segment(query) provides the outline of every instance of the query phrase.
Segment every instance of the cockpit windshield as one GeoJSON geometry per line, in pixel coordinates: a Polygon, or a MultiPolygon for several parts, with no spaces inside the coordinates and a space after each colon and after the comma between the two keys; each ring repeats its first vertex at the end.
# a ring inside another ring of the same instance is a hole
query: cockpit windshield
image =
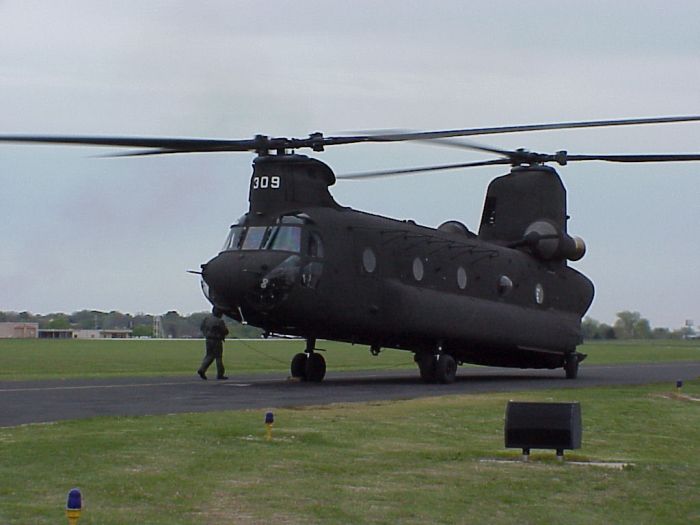
{"type": "Polygon", "coordinates": [[[301,228],[297,226],[273,226],[268,229],[267,233],[268,233],[263,249],[285,251],[300,252],[301,246],[301,228]]]}
{"type": "Polygon", "coordinates": [[[245,215],[236,225],[232,226],[224,245],[221,251],[256,250],[268,250],[300,253],[302,244],[302,229],[307,222],[306,217],[295,215],[285,215],[277,219],[276,224],[265,226],[249,226],[245,224],[245,215]]]}
{"type": "Polygon", "coordinates": [[[247,225],[247,215],[242,216],[236,225],[232,226],[221,251],[265,250],[301,253],[302,249],[302,238],[306,239],[307,247],[305,251],[312,257],[323,257],[323,250],[320,238],[316,232],[310,231],[304,234],[312,220],[305,214],[289,214],[278,217],[274,224],[258,226],[247,225]]]}
{"type": "Polygon", "coordinates": [[[301,249],[302,230],[300,226],[276,225],[271,226],[233,226],[221,251],[242,250],[266,250],[285,251],[299,253],[301,249]]]}

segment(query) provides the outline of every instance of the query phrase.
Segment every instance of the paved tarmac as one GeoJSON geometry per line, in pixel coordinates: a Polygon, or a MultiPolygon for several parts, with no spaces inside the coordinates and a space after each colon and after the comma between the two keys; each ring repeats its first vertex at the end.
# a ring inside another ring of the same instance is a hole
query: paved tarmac
{"type": "Polygon", "coordinates": [[[526,370],[499,368],[465,367],[459,368],[457,381],[451,385],[425,384],[419,379],[417,370],[403,370],[364,372],[329,372],[324,382],[319,384],[290,381],[281,374],[248,376],[232,375],[228,381],[202,381],[195,375],[188,377],[145,377],[27,381],[0,381],[0,427],[102,416],[127,416],[246,409],[269,409],[287,407],[430,397],[453,394],[467,394],[559,388],[576,388],[609,385],[628,385],[667,382],[670,388],[675,388],[675,381],[700,378],[700,361],[694,362],[596,366],[581,365],[578,380],[565,380],[562,370],[526,370]]]}

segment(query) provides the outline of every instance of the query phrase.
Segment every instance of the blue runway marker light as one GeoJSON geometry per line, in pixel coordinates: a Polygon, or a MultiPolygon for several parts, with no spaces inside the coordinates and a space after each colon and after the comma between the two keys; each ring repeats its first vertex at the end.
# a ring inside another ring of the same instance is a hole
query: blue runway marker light
{"type": "Polygon", "coordinates": [[[79,488],[75,488],[69,491],[66,508],[72,510],[82,510],[82,496],[79,488]]]}
{"type": "Polygon", "coordinates": [[[272,428],[274,421],[274,416],[272,412],[268,412],[265,414],[266,436],[266,440],[268,441],[272,440],[272,428]]]}
{"type": "Polygon", "coordinates": [[[68,519],[70,525],[75,525],[79,519],[82,507],[82,497],[80,489],[76,488],[71,489],[68,495],[66,506],[66,515],[68,519]]]}
{"type": "Polygon", "coordinates": [[[677,380],[676,383],[676,387],[679,392],[681,391],[683,385],[683,381],[681,380],[677,380]]]}

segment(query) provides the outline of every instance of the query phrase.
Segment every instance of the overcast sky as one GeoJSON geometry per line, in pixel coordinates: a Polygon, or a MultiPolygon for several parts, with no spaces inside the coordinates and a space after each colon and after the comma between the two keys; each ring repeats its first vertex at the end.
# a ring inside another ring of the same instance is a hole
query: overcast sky
{"type": "MultiPolygon", "coordinates": [[[[593,119],[700,114],[700,3],[693,1],[493,1],[489,2],[335,1],[31,1],[0,0],[0,133],[113,134],[249,138],[258,133],[289,136],[385,128],[442,129],[593,119]]],[[[97,158],[108,150],[94,148],[0,145],[0,309],[42,313],[88,309],[159,313],[174,309],[184,313],[208,309],[196,276],[185,273],[217,254],[230,224],[245,212],[252,155],[243,153],[120,159],[97,158]]],[[[588,315],[611,323],[619,310],[638,310],[656,326],[680,327],[688,318],[700,322],[700,164],[630,166],[587,162],[559,169],[569,192],[570,233],[584,237],[590,252],[573,266],[594,280],[597,296],[588,315]]],[[[491,167],[468,171],[339,183],[331,190],[342,205],[433,226],[454,218],[476,230],[487,183],[506,169],[491,167]]],[[[700,152],[700,123],[483,137],[480,142],[500,147],[580,153],[700,152]]],[[[484,159],[484,155],[416,144],[348,146],[317,154],[338,173],[484,159]]]]}

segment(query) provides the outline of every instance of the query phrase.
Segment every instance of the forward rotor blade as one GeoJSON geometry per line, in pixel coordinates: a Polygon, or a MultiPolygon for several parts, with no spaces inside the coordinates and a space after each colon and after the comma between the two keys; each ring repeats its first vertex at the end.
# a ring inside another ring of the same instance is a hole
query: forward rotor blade
{"type": "Polygon", "coordinates": [[[700,121],[700,116],[678,116],[588,121],[579,121],[558,123],[475,128],[438,131],[414,132],[404,132],[373,135],[367,135],[343,137],[325,137],[325,145],[345,144],[360,142],[393,142],[417,140],[426,140],[465,136],[514,133],[529,131],[538,131],[601,127],[656,124],[700,121]]]}
{"type": "Polygon", "coordinates": [[[248,139],[242,140],[179,138],[153,137],[110,137],[31,135],[0,135],[0,142],[31,143],[102,146],[114,147],[152,148],[169,152],[182,152],[215,151],[244,151],[255,150],[256,146],[255,140],[248,139]]]}
{"type": "Polygon", "coordinates": [[[567,162],[580,161],[599,161],[623,163],[640,163],[665,162],[700,161],[700,154],[692,153],[694,154],[633,154],[611,155],[566,155],[567,162]]]}
{"type": "MultiPolygon", "coordinates": [[[[467,136],[549,130],[669,123],[700,121],[700,116],[678,116],[612,120],[587,121],[513,126],[418,132],[393,132],[352,136],[325,137],[320,132],[313,133],[304,138],[270,137],[258,134],[254,139],[231,140],[225,139],[150,137],[110,137],[30,135],[0,135],[0,142],[104,146],[154,149],[153,155],[164,154],[198,152],[216,152],[255,151],[264,156],[271,151],[284,151],[288,149],[310,148],[316,151],[322,151],[327,146],[360,143],[372,143],[412,141],[423,141],[467,136]]],[[[513,152],[476,145],[463,145],[462,147],[513,157],[513,152]]],[[[147,152],[136,152],[137,157],[147,152]]]]}
{"type": "Polygon", "coordinates": [[[164,149],[142,150],[131,151],[120,153],[111,153],[102,155],[98,155],[95,157],[104,158],[116,158],[135,157],[154,156],[180,154],[205,153],[224,153],[232,151],[228,149],[214,148],[206,148],[201,149],[189,149],[185,150],[175,149],[164,149]]]}
{"type": "Polygon", "coordinates": [[[346,174],[344,175],[337,175],[335,178],[349,180],[355,179],[378,178],[388,176],[393,176],[420,173],[434,171],[440,171],[473,167],[496,165],[511,164],[510,159],[493,159],[495,160],[455,164],[430,166],[424,167],[389,170],[346,174]]]}

